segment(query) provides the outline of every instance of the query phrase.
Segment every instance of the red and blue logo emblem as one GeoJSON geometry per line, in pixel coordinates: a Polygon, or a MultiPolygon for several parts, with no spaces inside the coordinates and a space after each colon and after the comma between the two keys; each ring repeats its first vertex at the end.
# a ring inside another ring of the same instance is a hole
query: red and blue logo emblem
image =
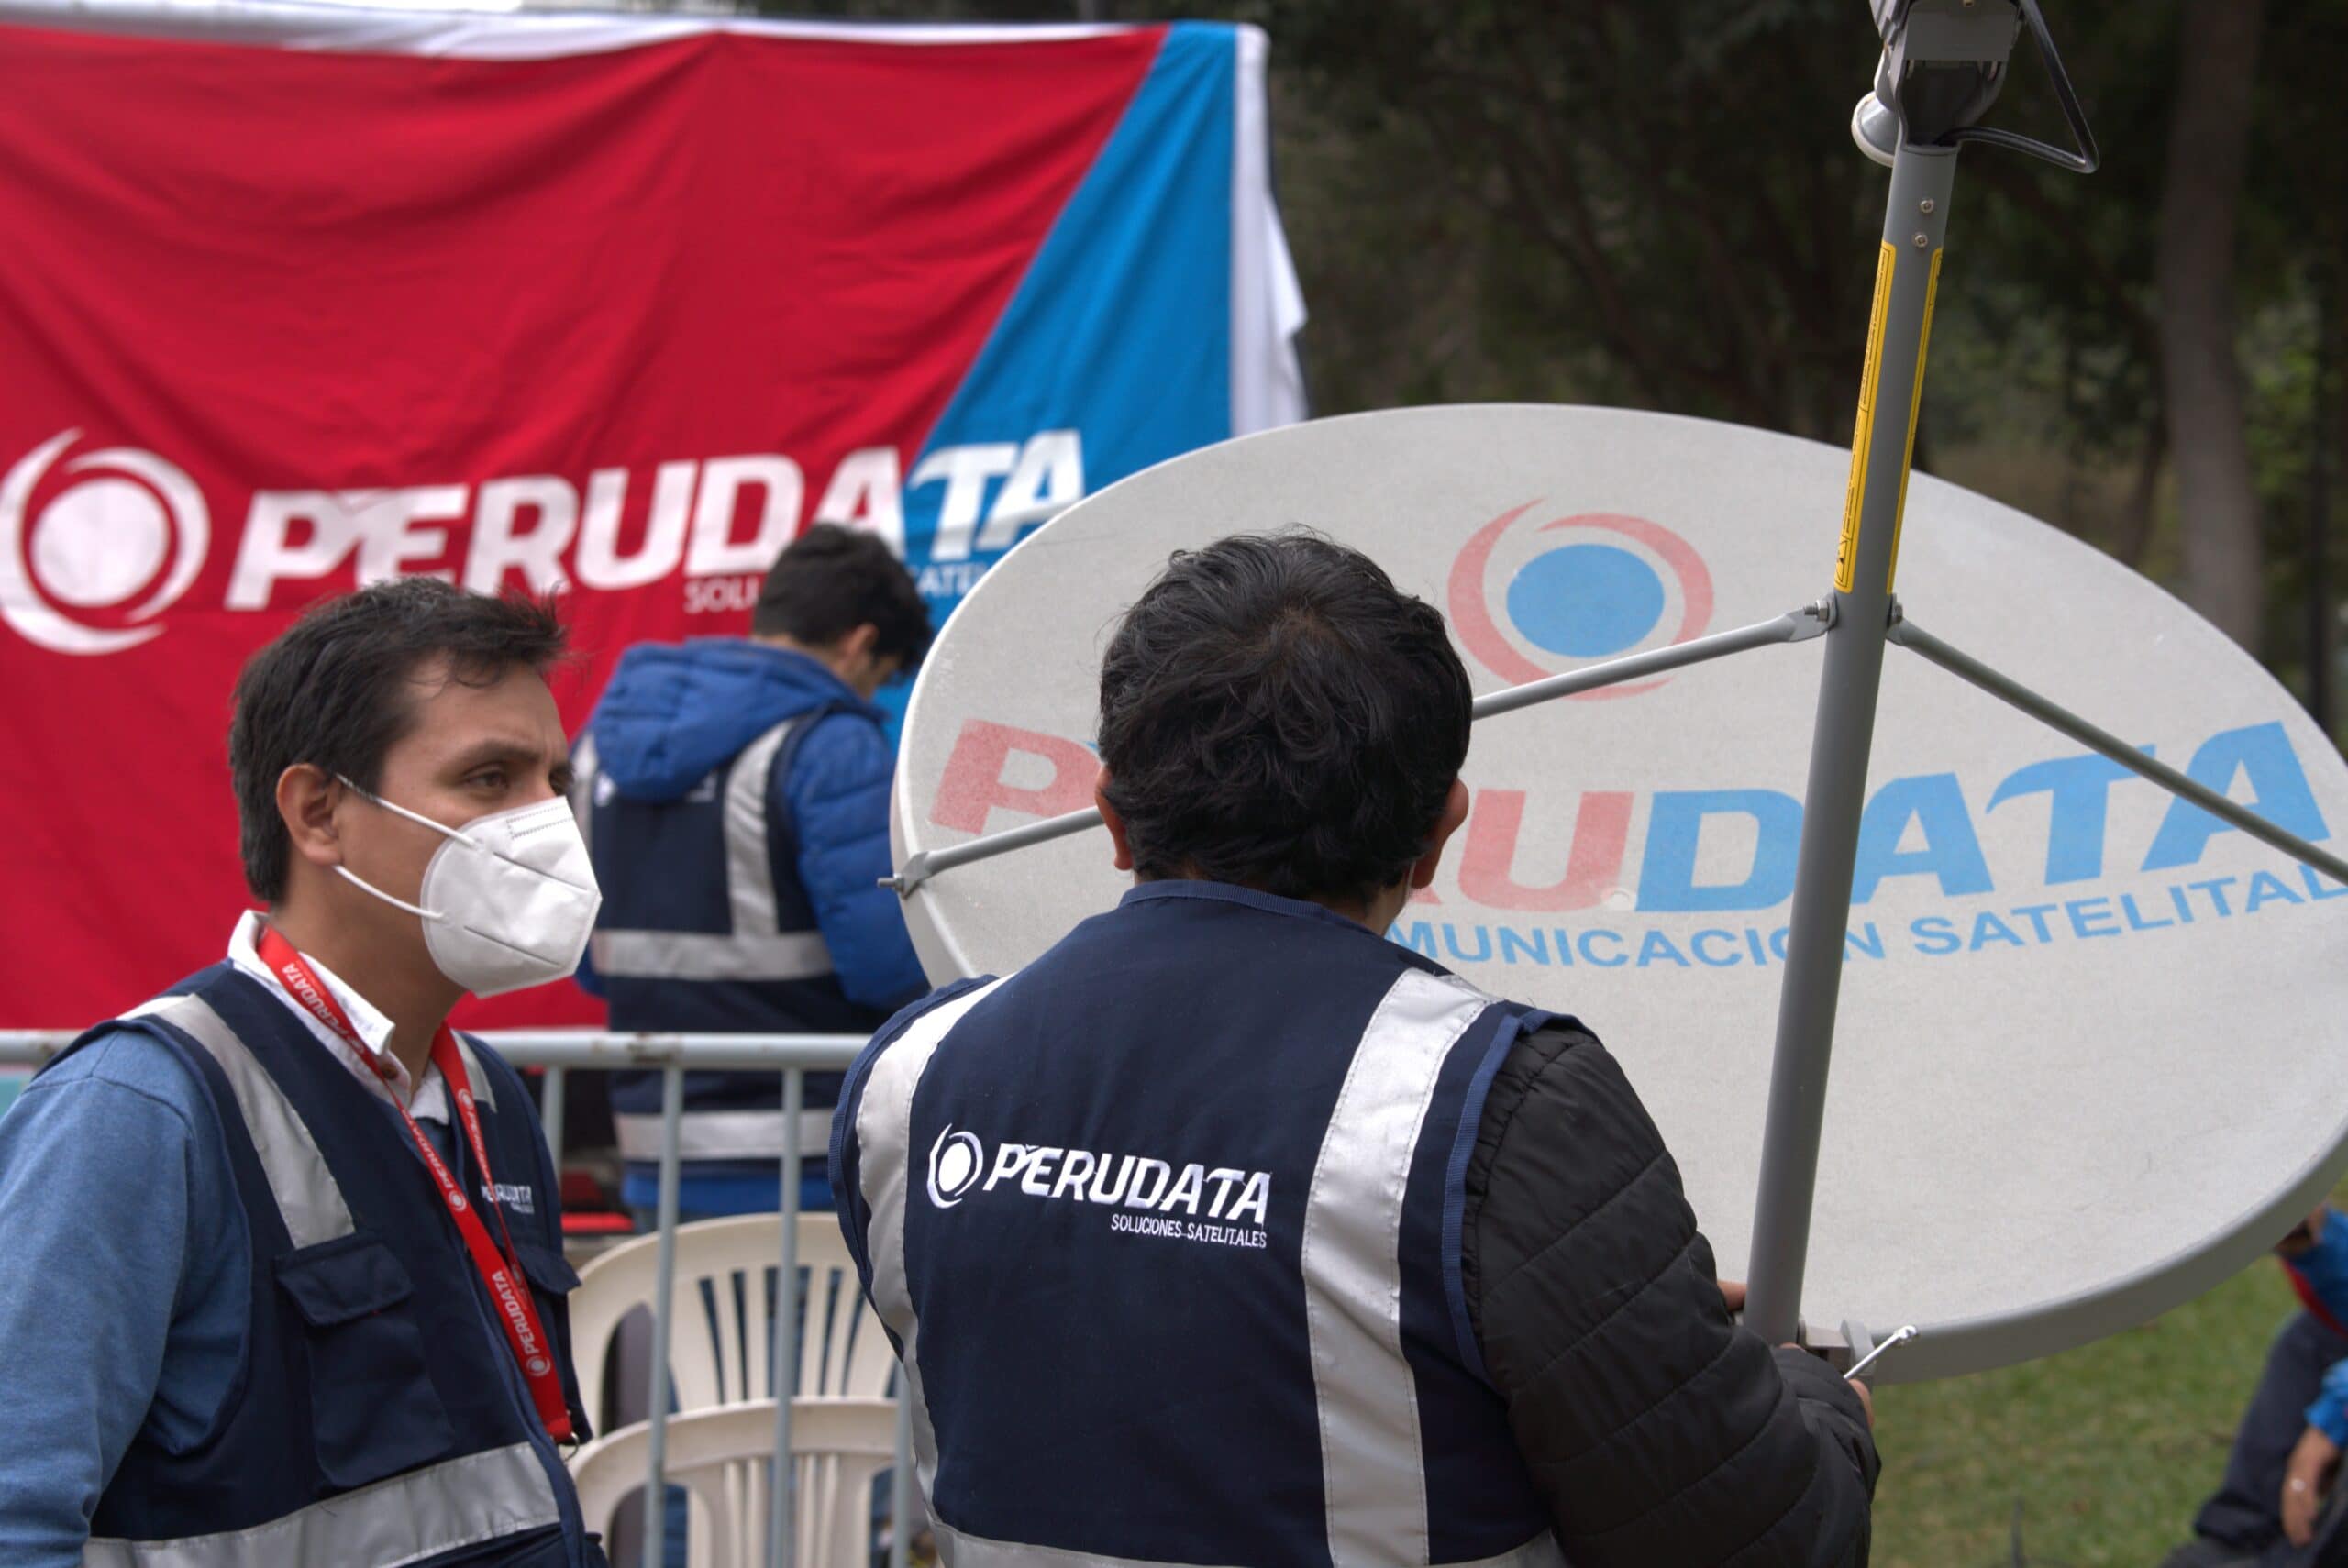
{"type": "MultiPolygon", "coordinates": [[[[1535,680],[1599,661],[1682,642],[1704,634],[1714,613],[1711,578],[1700,556],[1682,536],[1647,519],[1617,513],[1578,513],[1536,523],[1529,520],[1539,502],[1509,510],[1478,530],[1454,562],[1447,587],[1447,609],[1456,635],[1471,657],[1512,685],[1535,680]]],[[[1610,700],[1656,689],[1668,677],[1578,693],[1581,699],[1610,700]]]]}

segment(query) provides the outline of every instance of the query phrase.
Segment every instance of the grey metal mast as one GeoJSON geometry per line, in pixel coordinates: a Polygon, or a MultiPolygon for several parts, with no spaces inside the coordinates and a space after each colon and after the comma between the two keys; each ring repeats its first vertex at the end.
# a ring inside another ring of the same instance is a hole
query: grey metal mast
{"type": "Polygon", "coordinates": [[[2034,0],[1877,0],[1874,9],[1887,46],[1875,93],[1862,100],[1852,128],[1864,151],[1891,166],[1843,525],[1810,764],[1750,1254],[1746,1321],[1775,1343],[1796,1341],[1855,857],[1908,476],[1959,144],[1965,139],[2021,140],[1972,127],[1996,97],[2025,12],[2046,46],[2034,0]]]}

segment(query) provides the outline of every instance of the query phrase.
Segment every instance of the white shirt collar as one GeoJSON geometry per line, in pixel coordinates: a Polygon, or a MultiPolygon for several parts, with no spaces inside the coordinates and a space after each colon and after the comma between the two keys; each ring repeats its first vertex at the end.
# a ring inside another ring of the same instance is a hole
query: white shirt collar
{"type": "Polygon", "coordinates": [[[261,982],[301,1021],[312,1035],[360,1082],[383,1099],[405,1101],[410,1114],[418,1120],[449,1121],[445,1084],[437,1067],[428,1062],[419,1085],[388,1047],[394,1027],[391,1021],[316,957],[302,955],[344,1011],[369,1052],[390,1071],[390,1083],[358,1057],[346,1041],[300,1003],[260,959],[256,944],[265,923],[259,911],[247,911],[239,919],[228,942],[227,959],[234,967],[261,982]]]}

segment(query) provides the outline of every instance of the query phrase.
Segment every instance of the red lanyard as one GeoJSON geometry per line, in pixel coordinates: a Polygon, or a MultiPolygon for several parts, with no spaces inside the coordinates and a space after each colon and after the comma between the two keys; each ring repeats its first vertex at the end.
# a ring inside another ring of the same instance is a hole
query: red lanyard
{"type": "MultiPolygon", "coordinates": [[[[493,1300],[515,1358],[526,1375],[536,1408],[548,1433],[559,1441],[570,1441],[573,1429],[548,1340],[528,1288],[518,1281],[503,1213],[492,1200],[504,1249],[492,1241],[476,1208],[404,1106],[399,1103],[393,1067],[364,1044],[347,1015],[302,955],[274,930],[264,928],[259,942],[259,955],[294,999],[348,1043],[359,1058],[395,1091],[391,1096],[493,1300]]],[[[479,1168],[486,1197],[493,1192],[493,1180],[469,1078],[453,1033],[443,1024],[434,1041],[430,1059],[439,1068],[479,1168]]]]}

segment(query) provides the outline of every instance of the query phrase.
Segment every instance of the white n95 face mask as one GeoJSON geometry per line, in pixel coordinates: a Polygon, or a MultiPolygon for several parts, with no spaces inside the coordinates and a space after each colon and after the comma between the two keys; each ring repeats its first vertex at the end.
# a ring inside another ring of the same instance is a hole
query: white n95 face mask
{"type": "Polygon", "coordinates": [[[484,816],[454,829],[370,793],[343,778],[342,783],[373,803],[445,836],[426,867],[419,893],[422,908],[393,898],[338,865],[335,869],[362,890],[422,919],[429,955],[446,977],[477,996],[492,996],[565,977],[574,973],[585,950],[602,901],[588,849],[568,801],[561,797],[484,816]]]}

